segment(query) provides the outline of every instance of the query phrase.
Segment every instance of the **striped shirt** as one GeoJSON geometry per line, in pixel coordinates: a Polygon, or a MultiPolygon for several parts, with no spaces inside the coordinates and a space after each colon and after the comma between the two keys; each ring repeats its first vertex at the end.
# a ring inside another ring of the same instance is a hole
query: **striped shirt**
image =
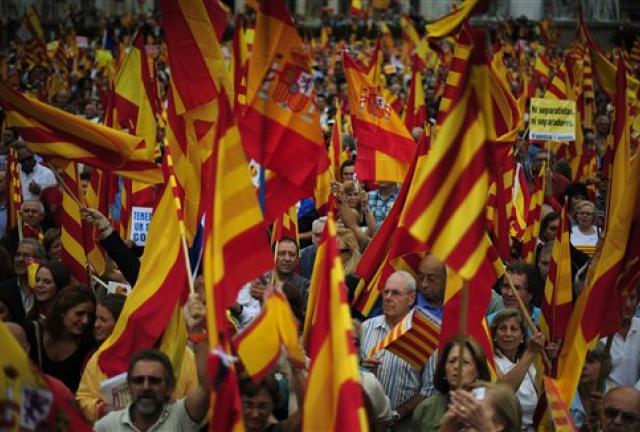
{"type": "MultiPolygon", "coordinates": [[[[418,393],[426,397],[433,393],[433,380],[432,369],[425,367],[418,369],[413,367],[400,357],[386,350],[381,350],[373,357],[381,362],[377,369],[376,375],[390,400],[391,406],[396,409],[418,393]]],[[[366,320],[362,325],[361,348],[361,355],[363,359],[387,334],[391,330],[383,315],[366,320]]]]}

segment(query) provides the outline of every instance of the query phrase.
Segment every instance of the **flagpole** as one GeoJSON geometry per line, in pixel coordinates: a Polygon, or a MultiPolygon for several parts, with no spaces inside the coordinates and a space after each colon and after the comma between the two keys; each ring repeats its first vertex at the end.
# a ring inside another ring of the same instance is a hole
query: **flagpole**
{"type": "Polygon", "coordinates": [[[464,279],[461,291],[461,302],[459,320],[459,329],[458,334],[459,344],[458,359],[457,372],[458,380],[456,386],[457,389],[462,388],[462,384],[464,357],[465,339],[467,334],[468,294],[468,281],[464,279]]]}

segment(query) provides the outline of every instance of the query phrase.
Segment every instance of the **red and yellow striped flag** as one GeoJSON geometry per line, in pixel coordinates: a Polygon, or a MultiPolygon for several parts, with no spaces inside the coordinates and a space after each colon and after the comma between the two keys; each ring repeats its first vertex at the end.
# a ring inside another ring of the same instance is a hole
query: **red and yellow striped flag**
{"type": "Polygon", "coordinates": [[[427,121],[427,115],[422,77],[422,73],[420,69],[420,62],[417,56],[412,56],[412,76],[410,86],[409,96],[407,102],[404,121],[408,131],[412,131],[415,128],[423,128],[427,121]]]}
{"type": "Polygon", "coordinates": [[[20,168],[17,155],[17,150],[13,148],[9,148],[7,159],[7,168],[5,180],[7,191],[7,233],[12,229],[18,226],[20,217],[19,213],[22,203],[22,191],[20,175],[20,168]]]}
{"type": "Polygon", "coordinates": [[[288,238],[294,240],[299,247],[298,219],[297,214],[297,206],[293,205],[284,213],[279,217],[275,219],[272,228],[271,243],[272,247],[284,238],[288,238]]]}
{"type": "Polygon", "coordinates": [[[161,171],[147,155],[144,142],[141,138],[117,131],[55,108],[30,97],[19,94],[0,83],[0,105],[5,108],[7,115],[7,125],[15,127],[31,151],[39,155],[79,162],[98,168],[111,171],[115,174],[149,183],[159,183],[163,180],[161,171]]]}
{"type": "Polygon", "coordinates": [[[545,397],[550,415],[550,419],[553,425],[553,432],[573,432],[577,431],[569,412],[568,405],[563,400],[556,380],[547,376],[544,376],[544,383],[545,397]]]}
{"type": "Polygon", "coordinates": [[[367,12],[363,9],[362,0],[351,0],[351,6],[350,10],[352,14],[362,18],[367,16],[367,12]]]}
{"type": "Polygon", "coordinates": [[[156,188],[155,186],[128,179],[123,179],[120,191],[121,202],[120,217],[120,234],[122,239],[129,239],[131,231],[133,207],[153,207],[156,202],[156,188]]]}
{"type": "Polygon", "coordinates": [[[320,114],[315,108],[315,90],[312,72],[300,37],[283,0],[263,1],[257,17],[256,33],[248,68],[247,95],[247,105],[239,117],[240,130],[246,154],[272,173],[265,184],[265,221],[270,222],[294,203],[306,197],[313,195],[317,177],[327,169],[328,160],[319,120],[320,114]]]}
{"type": "Polygon", "coordinates": [[[140,31],[136,37],[116,75],[110,97],[105,124],[143,138],[146,144],[147,157],[152,161],[159,153],[156,136],[157,124],[156,118],[160,115],[160,105],[155,84],[152,80],[149,64],[144,45],[144,34],[140,31]]]}
{"type": "Polygon", "coordinates": [[[573,286],[570,250],[570,236],[568,211],[566,203],[561,212],[561,222],[554,241],[547,279],[545,284],[540,327],[546,339],[552,342],[559,342],[563,340],[565,335],[572,308],[572,298],[573,286]]]}
{"type": "Polygon", "coordinates": [[[466,18],[472,14],[479,11],[487,6],[488,2],[485,0],[465,0],[462,4],[455,8],[448,14],[425,26],[427,34],[426,36],[431,39],[442,38],[449,36],[455,32],[463,23],[466,18]]]}
{"type": "Polygon", "coordinates": [[[209,374],[214,379],[213,390],[216,394],[212,403],[215,426],[221,430],[234,430],[242,428],[242,415],[234,368],[230,363],[230,333],[229,324],[226,320],[226,310],[236,302],[237,294],[244,283],[257,277],[273,267],[273,257],[268,244],[266,229],[254,187],[252,183],[238,129],[234,123],[233,114],[225,92],[220,95],[214,148],[212,154],[203,167],[203,173],[206,216],[204,234],[203,263],[209,342],[211,351],[209,374]]]}
{"type": "Polygon", "coordinates": [[[399,116],[392,108],[383,96],[381,87],[371,82],[360,70],[350,55],[345,52],[344,57],[345,74],[347,78],[349,102],[351,112],[354,136],[358,139],[358,156],[356,160],[356,172],[360,180],[370,180],[374,182],[402,182],[416,149],[415,142],[399,116]]]}
{"type": "Polygon", "coordinates": [[[243,21],[243,15],[238,14],[236,17],[233,40],[232,44],[233,50],[233,60],[232,64],[234,85],[234,111],[239,112],[247,103],[246,97],[247,89],[247,76],[250,50],[248,46],[245,27],[243,21]]]}
{"type": "Polygon", "coordinates": [[[48,67],[48,61],[46,49],[46,44],[43,31],[39,17],[33,4],[26,9],[22,25],[17,33],[18,37],[24,41],[25,45],[25,56],[30,69],[35,66],[39,66],[48,67]]]}
{"type": "Polygon", "coordinates": [[[541,219],[542,206],[544,202],[545,192],[545,179],[547,168],[544,162],[538,175],[534,180],[534,190],[530,199],[527,214],[527,223],[523,238],[523,244],[521,254],[521,258],[526,262],[531,263],[535,263],[535,255],[540,227],[541,219]]]}
{"type": "MultiPolygon", "coordinates": [[[[115,200],[117,184],[117,177],[109,175],[111,174],[97,169],[93,169],[91,175],[85,199],[88,207],[96,209],[106,216],[111,219],[110,211],[111,205],[115,200]]],[[[96,228],[89,224],[84,223],[83,226],[85,238],[90,239],[87,251],[88,260],[97,275],[103,275],[106,269],[106,255],[99,242],[100,234],[96,228]]]]}
{"type": "Polygon", "coordinates": [[[622,290],[628,287],[620,285],[620,277],[638,257],[637,237],[640,220],[639,210],[640,192],[640,158],[631,158],[626,72],[621,57],[618,61],[616,81],[616,116],[614,124],[615,152],[613,167],[609,203],[610,212],[607,220],[606,235],[601,249],[597,254],[586,283],[577,300],[567,328],[567,334],[559,356],[558,365],[558,382],[563,401],[568,405],[572,402],[587,351],[593,347],[600,337],[610,335],[616,332],[620,326],[622,302],[627,293],[622,290]]]}
{"type": "Polygon", "coordinates": [[[87,285],[89,281],[87,270],[87,259],[86,254],[88,239],[85,238],[82,220],[80,216],[80,205],[77,201],[83,198],[76,165],[73,161],[66,164],[63,174],[63,179],[65,186],[63,189],[61,242],[62,246],[61,258],[69,270],[72,277],[81,284],[87,285]]]}
{"type": "Polygon", "coordinates": [[[418,308],[414,308],[414,310],[410,313],[400,322],[367,354],[370,359],[378,352],[385,349],[399,356],[416,368],[419,369],[425,365],[427,360],[438,347],[438,343],[440,335],[440,325],[430,318],[418,308]]]}
{"type": "Polygon", "coordinates": [[[234,337],[233,342],[234,347],[247,373],[257,382],[261,381],[264,376],[273,368],[280,356],[281,347],[286,347],[289,359],[293,360],[299,367],[303,367],[305,363],[305,356],[300,343],[298,329],[299,325],[295,318],[285,295],[277,290],[272,293],[265,295],[261,314],[241,333],[234,337]]]}
{"type": "Polygon", "coordinates": [[[470,40],[463,33],[457,37],[453,53],[453,58],[449,67],[449,73],[447,73],[446,80],[437,116],[437,122],[440,126],[449,112],[454,101],[458,100],[464,90],[462,86],[462,76],[467,66],[471,52],[472,44],[470,40]]]}
{"type": "Polygon", "coordinates": [[[311,360],[305,394],[305,401],[302,414],[302,430],[368,430],[358,367],[357,353],[353,343],[354,338],[347,298],[347,293],[342,266],[337,248],[335,220],[333,214],[329,213],[323,236],[317,251],[310,289],[305,322],[305,340],[311,360]]]}
{"type": "Polygon", "coordinates": [[[410,17],[402,13],[399,20],[399,25],[402,32],[402,36],[408,43],[414,47],[418,46],[420,42],[420,37],[417,32],[410,17]]]}

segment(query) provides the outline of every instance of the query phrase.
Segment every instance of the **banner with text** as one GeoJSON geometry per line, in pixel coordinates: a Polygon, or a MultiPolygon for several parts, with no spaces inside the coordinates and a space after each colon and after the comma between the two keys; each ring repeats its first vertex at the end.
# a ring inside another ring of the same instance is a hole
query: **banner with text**
{"type": "Polygon", "coordinates": [[[540,98],[531,98],[530,110],[529,131],[531,140],[558,141],[575,141],[576,137],[576,105],[575,101],[540,98]]]}
{"type": "Polygon", "coordinates": [[[143,246],[146,244],[147,236],[152,217],[153,209],[149,207],[138,207],[134,206],[132,209],[132,217],[130,235],[130,239],[138,246],[143,246]]]}

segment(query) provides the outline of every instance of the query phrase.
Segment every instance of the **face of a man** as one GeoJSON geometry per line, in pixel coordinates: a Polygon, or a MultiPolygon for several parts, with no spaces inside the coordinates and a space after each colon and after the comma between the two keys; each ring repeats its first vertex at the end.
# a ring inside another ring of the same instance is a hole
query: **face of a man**
{"type": "Polygon", "coordinates": [[[33,154],[27,147],[21,147],[18,152],[18,159],[20,163],[21,168],[26,174],[30,174],[33,170],[36,164],[36,162],[33,154]]]}
{"type": "Polygon", "coordinates": [[[314,224],[312,228],[312,242],[316,247],[317,248],[319,246],[324,228],[324,224],[314,224]]]}
{"type": "Polygon", "coordinates": [[[342,181],[344,182],[353,180],[353,178],[355,170],[355,166],[353,165],[348,165],[342,168],[342,181]]]}
{"type": "Polygon", "coordinates": [[[24,223],[33,227],[38,227],[43,220],[44,219],[44,215],[41,210],[40,205],[36,202],[27,201],[22,204],[21,212],[24,223]]]}
{"type": "MultiPolygon", "coordinates": [[[[522,274],[510,273],[507,275],[510,277],[515,289],[522,300],[525,306],[529,307],[532,297],[528,290],[527,279],[526,275],[522,274]]],[[[517,298],[510,287],[505,276],[501,283],[501,292],[505,307],[519,309],[517,298]]]]}
{"type": "Polygon", "coordinates": [[[446,271],[444,265],[435,257],[431,255],[428,255],[420,262],[417,275],[418,289],[428,302],[436,306],[442,304],[446,282],[446,271]]]}
{"type": "Polygon", "coordinates": [[[400,319],[406,315],[415,301],[415,292],[409,291],[406,283],[402,278],[397,275],[391,275],[387,281],[382,292],[383,302],[383,314],[389,319],[393,320],[400,319]]]}
{"type": "Polygon", "coordinates": [[[605,397],[603,401],[603,422],[602,432],[630,432],[640,430],[640,392],[630,388],[619,388],[609,392],[605,397]]]}
{"type": "Polygon", "coordinates": [[[278,244],[278,251],[276,257],[276,268],[279,274],[284,275],[288,275],[292,273],[298,264],[299,259],[296,245],[292,241],[284,240],[278,244]]]}
{"type": "Polygon", "coordinates": [[[17,276],[25,276],[27,269],[27,260],[30,258],[35,258],[35,247],[30,244],[24,243],[19,245],[14,258],[14,271],[17,276]]]}
{"type": "Polygon", "coordinates": [[[164,368],[162,364],[156,361],[142,360],[137,362],[132,370],[131,375],[128,379],[129,389],[135,409],[138,413],[144,417],[151,417],[157,414],[163,409],[164,405],[170,398],[171,390],[165,381],[164,368]]]}

